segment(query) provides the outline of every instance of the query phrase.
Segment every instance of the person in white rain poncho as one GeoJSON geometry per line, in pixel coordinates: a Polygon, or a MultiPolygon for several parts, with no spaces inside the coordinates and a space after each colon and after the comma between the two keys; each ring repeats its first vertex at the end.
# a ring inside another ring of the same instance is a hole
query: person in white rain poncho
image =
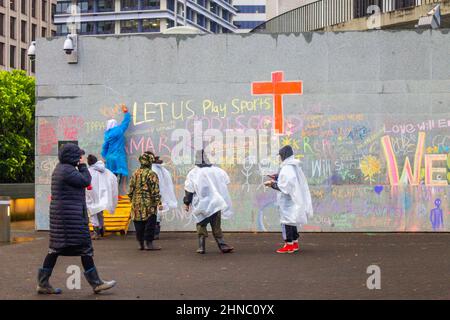
{"type": "Polygon", "coordinates": [[[86,203],[91,224],[93,225],[94,232],[93,239],[98,239],[104,236],[104,226],[103,211],[108,210],[112,215],[117,207],[118,199],[118,184],[116,176],[111,171],[107,169],[102,161],[98,161],[94,155],[89,155],[87,159],[90,174],[92,178],[91,185],[87,188],[86,197],[86,203]]]}
{"type": "Polygon", "coordinates": [[[229,195],[227,185],[231,182],[226,172],[220,168],[210,164],[203,150],[196,152],[195,166],[188,174],[185,183],[185,196],[183,201],[187,212],[190,209],[197,223],[197,231],[199,243],[198,253],[205,254],[205,240],[208,235],[207,224],[211,225],[213,235],[217,243],[219,248],[224,253],[228,253],[235,249],[224,242],[221,226],[221,218],[228,219],[232,217],[233,213],[231,209],[231,200],[229,195]]]}
{"type": "Polygon", "coordinates": [[[280,217],[280,221],[282,226],[285,245],[281,248],[277,250],[277,253],[292,253],[299,250],[298,238],[299,238],[297,227],[306,224],[308,219],[313,216],[313,210],[310,192],[306,178],[300,166],[300,161],[294,158],[293,150],[291,146],[285,146],[278,151],[281,159],[281,168],[278,175],[272,176],[272,180],[265,182],[265,185],[273,188],[278,191],[277,198],[277,205],[279,209],[280,217]]]}
{"type": "Polygon", "coordinates": [[[177,199],[175,193],[171,175],[169,171],[162,165],[163,161],[158,157],[160,156],[155,156],[155,161],[152,165],[152,169],[157,175],[159,180],[159,184],[162,206],[161,210],[158,209],[156,226],[154,239],[159,239],[161,224],[162,214],[163,214],[171,209],[177,208],[177,199]]]}

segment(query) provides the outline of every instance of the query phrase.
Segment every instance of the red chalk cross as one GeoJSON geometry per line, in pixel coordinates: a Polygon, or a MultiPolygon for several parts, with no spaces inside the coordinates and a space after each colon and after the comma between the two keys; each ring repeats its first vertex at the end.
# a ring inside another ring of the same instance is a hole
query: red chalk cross
{"type": "Polygon", "coordinates": [[[301,95],[303,93],[302,89],[303,81],[287,81],[283,82],[284,73],[281,71],[272,72],[272,82],[252,82],[252,95],[273,95],[274,103],[274,129],[276,134],[284,134],[283,106],[283,95],[290,94],[297,94],[301,95]]]}

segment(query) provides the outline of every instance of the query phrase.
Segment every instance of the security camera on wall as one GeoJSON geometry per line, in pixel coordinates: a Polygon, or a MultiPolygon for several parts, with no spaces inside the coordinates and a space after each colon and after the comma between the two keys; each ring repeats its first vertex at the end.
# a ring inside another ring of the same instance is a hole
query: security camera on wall
{"type": "Polygon", "coordinates": [[[32,41],[30,47],[28,49],[27,54],[30,60],[33,61],[35,60],[36,56],[36,42],[34,41],[32,41]]]}
{"type": "Polygon", "coordinates": [[[68,34],[64,42],[63,49],[67,56],[67,59],[68,63],[77,63],[78,61],[78,36],[75,34],[68,34]]]}

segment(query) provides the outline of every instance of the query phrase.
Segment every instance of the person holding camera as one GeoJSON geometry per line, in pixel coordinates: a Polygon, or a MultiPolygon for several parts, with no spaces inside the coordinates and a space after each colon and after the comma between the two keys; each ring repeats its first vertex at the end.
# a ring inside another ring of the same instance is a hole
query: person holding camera
{"type": "Polygon", "coordinates": [[[38,278],[37,293],[42,294],[60,294],[62,290],[51,286],[49,282],[54,267],[59,256],[80,256],[85,271],[84,275],[96,294],[115,286],[116,281],[103,281],[99,276],[93,258],[93,249],[89,229],[89,220],[86,202],[85,189],[91,184],[91,176],[83,158],[84,152],[76,144],[66,143],[59,152],[59,162],[52,173],[51,184],[50,225],[50,237],[48,253],[44,260],[43,265],[38,271],[38,278]]]}

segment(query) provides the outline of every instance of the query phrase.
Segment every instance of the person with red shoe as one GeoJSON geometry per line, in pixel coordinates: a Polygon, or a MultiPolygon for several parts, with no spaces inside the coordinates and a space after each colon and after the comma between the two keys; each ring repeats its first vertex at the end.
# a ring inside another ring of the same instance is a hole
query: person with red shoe
{"type": "Polygon", "coordinates": [[[285,242],[284,246],[276,251],[278,253],[291,253],[299,251],[299,247],[298,240],[299,236],[297,227],[307,223],[307,219],[313,216],[312,200],[306,178],[301,168],[299,160],[295,159],[292,147],[288,145],[280,149],[279,154],[281,159],[280,172],[276,175],[271,176],[271,180],[264,182],[265,185],[278,191],[277,198],[277,205],[279,209],[283,235],[285,242]]]}

